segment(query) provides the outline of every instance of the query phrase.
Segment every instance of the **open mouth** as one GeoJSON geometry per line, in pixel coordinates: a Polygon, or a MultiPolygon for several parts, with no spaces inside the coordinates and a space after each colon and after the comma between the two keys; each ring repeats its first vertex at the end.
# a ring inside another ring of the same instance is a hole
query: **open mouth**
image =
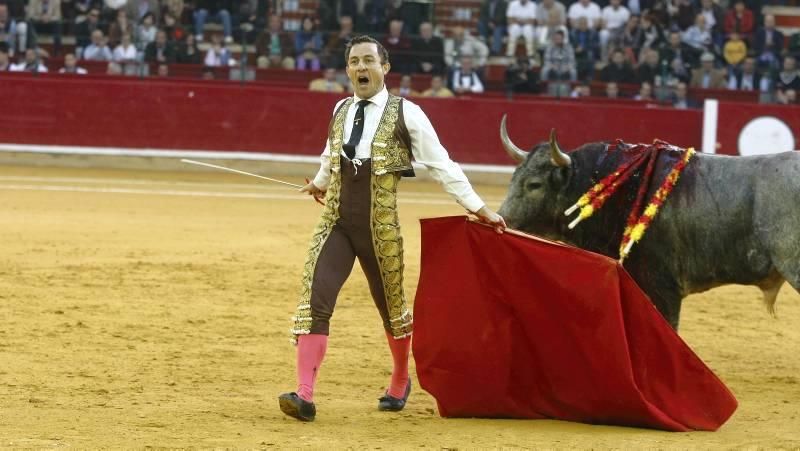
{"type": "Polygon", "coordinates": [[[358,85],[364,87],[368,85],[369,83],[369,78],[366,76],[359,76],[357,79],[358,85]]]}

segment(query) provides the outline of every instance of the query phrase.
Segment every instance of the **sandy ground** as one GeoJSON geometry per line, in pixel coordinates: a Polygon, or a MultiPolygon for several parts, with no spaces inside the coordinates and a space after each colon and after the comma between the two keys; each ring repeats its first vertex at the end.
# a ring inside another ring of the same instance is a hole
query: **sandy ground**
{"type": "MultiPolygon", "coordinates": [[[[682,448],[800,448],[800,295],[785,286],[779,297],[777,319],[765,313],[757,288],[729,286],[687,299],[680,334],[734,392],[740,403],[739,411],[717,432],[674,433],[563,422],[438,418],[433,398],[416,388],[405,411],[395,414],[377,412],[376,403],[390,376],[390,359],[380,324],[358,267],[344,288],[334,319],[334,331],[317,390],[318,420],[307,425],[286,417],[278,410],[276,395],[294,388],[294,350],[286,338],[297,295],[305,247],[320,210],[312,201],[278,187],[227,174],[184,174],[125,171],[0,167],[0,447],[73,448],[170,447],[304,448],[682,448]]],[[[406,241],[406,292],[414,294],[419,268],[419,218],[462,213],[436,186],[408,182],[403,189],[401,211],[406,241]]],[[[498,207],[504,191],[501,187],[477,187],[492,206],[498,207]]]]}

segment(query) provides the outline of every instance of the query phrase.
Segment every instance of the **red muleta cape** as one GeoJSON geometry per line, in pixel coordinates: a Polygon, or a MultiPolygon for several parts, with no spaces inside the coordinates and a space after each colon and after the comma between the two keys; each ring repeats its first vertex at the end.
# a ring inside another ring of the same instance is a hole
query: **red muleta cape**
{"type": "Polygon", "coordinates": [[[436,398],[440,415],[448,417],[547,418],[587,423],[644,427],[674,431],[717,430],[734,412],[738,403],[729,390],[668,325],[623,267],[616,260],[577,248],[527,236],[509,234],[497,235],[492,229],[458,216],[422,220],[422,257],[420,279],[416,295],[413,349],[420,385],[436,398]]]}

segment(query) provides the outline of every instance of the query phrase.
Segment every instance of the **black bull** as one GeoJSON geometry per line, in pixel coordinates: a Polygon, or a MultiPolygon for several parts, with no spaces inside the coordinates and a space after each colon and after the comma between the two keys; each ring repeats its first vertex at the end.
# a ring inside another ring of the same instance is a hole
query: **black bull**
{"type": "MultiPolygon", "coordinates": [[[[747,157],[735,157],[697,154],[688,164],[675,187],[640,242],[634,246],[623,264],[673,328],[677,329],[683,297],[726,284],[756,285],[763,291],[765,305],[772,314],[777,294],[785,280],[800,293],[800,207],[796,204],[800,199],[800,152],[787,152],[779,154],[747,157]]],[[[505,149],[519,165],[514,172],[507,195],[499,211],[509,226],[523,231],[570,243],[582,248],[616,258],[627,215],[639,184],[637,175],[607,201],[603,208],[571,230],[567,226],[571,220],[563,213],[589,188],[618,166],[620,152],[607,152],[607,143],[588,143],[568,153],[560,151],[553,132],[549,143],[538,144],[531,152],[522,151],[507,136],[504,116],[501,126],[501,136],[505,149]]],[[[654,170],[654,185],[646,196],[648,200],[675,160],[660,158],[654,170]]]]}

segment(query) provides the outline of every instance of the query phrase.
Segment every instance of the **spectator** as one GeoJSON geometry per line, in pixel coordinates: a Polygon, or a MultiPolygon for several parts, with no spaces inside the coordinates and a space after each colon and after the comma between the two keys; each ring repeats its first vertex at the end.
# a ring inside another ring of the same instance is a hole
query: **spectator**
{"type": "Polygon", "coordinates": [[[146,46],[144,56],[144,62],[151,63],[169,64],[176,62],[176,52],[173,43],[168,40],[166,31],[158,29],[155,41],[146,46]]]}
{"type": "Polygon", "coordinates": [[[456,94],[473,93],[484,93],[484,85],[475,69],[473,67],[473,60],[471,56],[462,56],[460,66],[453,71],[452,82],[452,89],[456,94]]]}
{"type": "Polygon", "coordinates": [[[340,70],[345,68],[344,51],[346,44],[351,40],[354,35],[353,28],[353,20],[351,16],[341,16],[339,19],[339,31],[333,32],[328,36],[327,43],[323,51],[323,61],[326,67],[331,67],[340,70]]]}
{"type": "Polygon", "coordinates": [[[619,93],[619,88],[617,83],[613,82],[608,82],[605,87],[606,97],[610,99],[615,99],[620,98],[619,93]]]}
{"type": "Polygon", "coordinates": [[[140,22],[146,14],[152,14],[154,24],[158,24],[160,19],[161,6],[159,0],[127,0],[127,4],[125,8],[128,17],[134,22],[140,22]]]}
{"type": "Polygon", "coordinates": [[[27,46],[27,24],[24,22],[19,22],[9,15],[8,5],[4,3],[0,3],[0,42],[5,42],[8,46],[9,52],[9,56],[13,57],[18,49],[21,51],[25,50],[27,46]]]}
{"type": "Polygon", "coordinates": [[[566,26],[562,24],[562,19],[555,13],[548,16],[549,22],[545,23],[537,28],[536,33],[535,45],[534,47],[536,51],[533,54],[533,58],[536,62],[537,67],[539,64],[539,55],[538,48],[546,48],[552,41],[552,37],[556,31],[563,31],[566,41],[569,42],[569,34],[566,26]]]}
{"type": "Polygon", "coordinates": [[[298,70],[304,70],[308,69],[316,71],[320,71],[320,61],[319,57],[322,50],[322,36],[316,29],[314,22],[310,16],[305,16],[302,21],[302,29],[295,33],[295,38],[296,66],[298,70]]]}
{"type": "Polygon", "coordinates": [[[232,18],[232,24],[234,32],[238,32],[246,42],[253,42],[256,36],[257,30],[263,27],[259,19],[265,17],[266,12],[269,8],[267,4],[267,0],[245,0],[239,2],[234,8],[235,13],[232,18]]]}
{"type": "Polygon", "coordinates": [[[580,83],[575,86],[569,96],[572,98],[591,97],[591,90],[589,85],[585,83],[580,83]]]}
{"type": "Polygon", "coordinates": [[[730,37],[723,47],[723,57],[728,65],[734,67],[739,65],[745,58],[747,54],[747,45],[737,32],[730,33],[730,37]]]}
{"type": "Polygon", "coordinates": [[[677,25],[680,31],[685,31],[694,24],[697,13],[692,0],[676,0],[676,3],[673,15],[674,16],[672,21],[677,25]]]}
{"type": "Polygon", "coordinates": [[[794,89],[789,89],[785,91],[778,94],[777,100],[779,104],[790,105],[795,105],[797,102],[797,91],[794,89]]]}
{"type": "MultiPolygon", "coordinates": [[[[503,41],[503,39],[506,33],[507,25],[506,13],[508,8],[508,3],[504,0],[484,0],[481,6],[479,14],[478,27],[479,34],[485,42],[490,42],[491,46],[491,53],[495,55],[500,55],[503,41]]],[[[551,2],[554,0],[546,0],[551,2]]]]}
{"type": "Polygon", "coordinates": [[[443,77],[440,75],[433,75],[431,78],[431,84],[429,89],[425,90],[422,94],[422,96],[427,97],[453,97],[454,93],[444,85],[443,77]]]}
{"type": "Polygon", "coordinates": [[[204,66],[209,67],[226,67],[235,64],[232,58],[230,50],[225,45],[223,37],[220,34],[216,33],[212,35],[211,45],[204,58],[204,66]]]}
{"type": "Polygon", "coordinates": [[[638,93],[634,96],[634,100],[643,101],[654,101],[652,84],[648,82],[643,82],[640,86],[638,93]]]}
{"type": "Polygon", "coordinates": [[[401,76],[401,78],[399,87],[392,88],[390,91],[391,94],[403,97],[416,96],[420,93],[412,89],[412,80],[411,75],[405,74],[401,76]]]}
{"type": "Polygon", "coordinates": [[[407,73],[413,70],[413,63],[411,51],[412,47],[411,41],[403,32],[403,21],[396,19],[390,21],[388,34],[381,42],[392,57],[391,66],[398,72],[407,73]]]}
{"type": "Polygon", "coordinates": [[[142,18],[137,28],[136,41],[137,48],[143,51],[151,43],[155,41],[156,35],[158,30],[154,21],[155,20],[154,15],[150,13],[146,13],[142,18]]]}
{"type": "Polygon", "coordinates": [[[660,59],[662,66],[673,68],[676,63],[684,67],[684,71],[688,71],[696,60],[695,56],[695,52],[682,42],[680,32],[672,31],[669,36],[667,45],[662,48],[660,54],[660,59]]]}
{"type": "Polygon", "coordinates": [[[183,64],[201,64],[203,59],[196,43],[195,36],[191,33],[187,33],[181,43],[180,43],[176,52],[176,62],[183,64]]]}
{"type": "Polygon", "coordinates": [[[81,59],[93,61],[111,61],[113,58],[111,51],[106,43],[106,39],[102,31],[97,29],[91,34],[92,43],[85,48],[81,59]]]}
{"type": "Polygon", "coordinates": [[[61,47],[62,25],[61,0],[29,0],[27,8],[27,22],[38,32],[48,33],[53,35],[54,49],[54,54],[59,55],[61,47]]]}
{"type": "Polygon", "coordinates": [[[66,74],[85,75],[89,73],[87,70],[79,66],[78,65],[78,59],[76,58],[74,53],[67,53],[64,57],[64,67],[58,70],[58,74],[66,74]]]}
{"type": "Polygon", "coordinates": [[[169,66],[165,63],[159,63],[157,67],[157,77],[164,78],[168,77],[169,75],[169,66]]]}
{"type": "Polygon", "coordinates": [[[76,54],[82,58],[83,53],[83,49],[90,45],[92,33],[96,30],[102,30],[99,22],[100,14],[100,10],[97,8],[90,8],[86,15],[86,20],[82,21],[81,23],[77,24],[75,32],[76,38],[76,54]]]}
{"type": "Polygon", "coordinates": [[[621,0],[610,0],[610,4],[601,10],[601,28],[599,33],[602,56],[600,57],[604,60],[609,48],[609,42],[618,40],[621,36],[623,30],[630,17],[630,12],[626,7],[621,5],[621,0]]]}
{"type": "Polygon", "coordinates": [[[505,75],[505,83],[507,93],[524,93],[533,94],[540,92],[538,75],[531,67],[529,58],[523,57],[519,57],[515,63],[508,66],[505,75]]]}
{"type": "Polygon", "coordinates": [[[746,8],[744,0],[736,0],[733,8],[726,13],[724,21],[724,33],[729,36],[733,33],[737,33],[744,38],[749,40],[755,28],[753,12],[746,8]]]}
{"type": "Polygon", "coordinates": [[[112,61],[107,64],[106,74],[109,75],[115,76],[119,76],[123,74],[123,70],[122,67],[117,63],[112,61]]]}
{"type": "Polygon", "coordinates": [[[797,33],[792,34],[789,40],[787,47],[788,53],[796,58],[800,56],[800,32],[795,32],[797,33]]]}
{"type": "Polygon", "coordinates": [[[590,0],[579,0],[578,2],[572,3],[568,10],[568,17],[571,27],[575,28],[579,18],[584,17],[587,19],[588,27],[594,29],[599,28],[601,21],[601,9],[597,4],[590,0]]]}
{"type": "Polygon", "coordinates": [[[644,49],[643,58],[636,70],[637,76],[636,78],[639,83],[646,82],[651,84],[655,84],[656,77],[660,75],[661,69],[659,62],[659,55],[657,51],[653,49],[644,49]]]}
{"type": "Polygon", "coordinates": [[[383,33],[386,27],[388,17],[387,14],[387,0],[368,0],[364,6],[362,18],[363,20],[363,30],[369,33],[383,33]]]}
{"type": "Polygon", "coordinates": [[[337,81],[337,73],[335,68],[327,68],[323,73],[323,78],[318,78],[311,81],[309,85],[309,91],[330,92],[341,93],[345,91],[345,89],[343,85],[337,81]]]}
{"type": "Polygon", "coordinates": [[[554,23],[554,17],[558,18],[558,25],[562,25],[566,26],[567,22],[567,14],[565,6],[561,1],[551,0],[541,0],[536,9],[536,19],[539,24],[545,24],[554,23]]]}
{"type": "Polygon", "coordinates": [[[183,26],[179,23],[178,19],[168,10],[163,13],[162,17],[163,21],[162,28],[167,34],[168,40],[173,43],[183,41],[187,33],[183,26]]]}
{"type": "Polygon", "coordinates": [[[574,52],[578,77],[582,80],[590,80],[593,78],[595,65],[599,57],[600,52],[599,47],[599,36],[596,30],[588,27],[588,19],[585,17],[580,17],[577,21],[577,27],[572,30],[571,35],[571,43],[574,47],[574,52]]]}
{"type": "Polygon", "coordinates": [[[5,42],[0,42],[0,72],[6,72],[11,70],[12,65],[10,61],[9,48],[8,44],[5,42]]]}
{"type": "Polygon", "coordinates": [[[746,57],[739,70],[733,70],[728,80],[728,89],[735,90],[769,92],[769,79],[766,77],[762,77],[760,73],[756,70],[756,61],[754,57],[746,57]]]}
{"type": "Polygon", "coordinates": [[[488,47],[477,39],[471,36],[467,30],[460,26],[454,26],[451,30],[451,37],[445,40],[444,44],[445,52],[445,62],[447,66],[452,68],[458,64],[463,56],[471,56],[473,65],[479,68],[484,67],[487,61],[489,52],[488,47]]]}
{"type": "Polygon", "coordinates": [[[527,0],[512,0],[509,4],[507,11],[508,35],[507,57],[513,57],[516,51],[517,42],[520,37],[524,38],[526,49],[526,56],[532,57],[536,49],[534,40],[535,36],[536,18],[536,5],[533,1],[527,0]]]}
{"type": "Polygon", "coordinates": [[[784,35],[775,28],[775,17],[770,14],[764,15],[764,25],[756,32],[754,48],[758,64],[765,67],[778,69],[781,55],[784,47],[784,35]]]}
{"type": "Polygon", "coordinates": [[[440,74],[444,72],[444,44],[441,38],[433,35],[433,25],[429,22],[422,22],[419,31],[420,37],[412,42],[412,52],[416,60],[415,68],[416,72],[428,74],[440,74]]]}
{"type": "Polygon", "coordinates": [[[293,69],[294,65],[293,50],[294,48],[292,40],[289,34],[283,31],[282,26],[282,22],[280,16],[273,14],[269,16],[267,28],[260,33],[256,41],[257,64],[259,68],[274,67],[281,67],[285,69],[293,69]]]}
{"type": "Polygon", "coordinates": [[[786,103],[786,91],[791,90],[796,91],[800,89],[800,73],[796,66],[796,59],[792,56],[787,56],[783,62],[783,70],[777,74],[774,84],[776,91],[776,96],[779,102],[786,103]]]}
{"type": "Polygon", "coordinates": [[[639,49],[638,45],[641,40],[641,36],[642,32],[639,26],[639,16],[630,16],[623,29],[618,39],[610,42],[619,42],[615,46],[622,48],[628,60],[635,65],[638,57],[639,57],[639,49]]]}
{"type": "Polygon", "coordinates": [[[679,109],[691,109],[698,108],[697,103],[692,100],[688,98],[688,88],[686,83],[681,82],[676,85],[672,103],[674,108],[679,109]]]}
{"type": "Polygon", "coordinates": [[[216,74],[214,69],[215,68],[206,66],[202,68],[201,73],[201,78],[204,80],[215,80],[216,78],[216,74]]]}
{"type": "Polygon", "coordinates": [[[47,67],[42,63],[36,50],[32,48],[27,48],[25,52],[24,60],[18,64],[10,66],[10,71],[23,72],[44,73],[48,72],[47,67]]]}
{"type": "Polygon", "coordinates": [[[697,14],[701,14],[704,16],[706,29],[712,37],[712,42],[714,45],[721,46],[722,42],[721,41],[724,22],[724,16],[722,8],[712,0],[700,0],[700,7],[697,11],[697,14]]]}
{"type": "Polygon", "coordinates": [[[120,44],[114,49],[112,56],[113,61],[119,64],[123,72],[127,75],[135,75],[138,64],[138,52],[136,48],[132,43],[130,34],[126,33],[122,35],[120,44]]]}
{"type": "Polygon", "coordinates": [[[183,23],[184,5],[184,0],[162,0],[163,9],[165,13],[169,13],[175,18],[177,23],[183,23]]]}
{"type": "Polygon", "coordinates": [[[563,32],[557,31],[553,37],[553,41],[551,45],[546,48],[541,73],[542,80],[549,81],[575,81],[577,77],[577,72],[574,52],[570,44],[565,42],[563,32]]]}
{"type": "Polygon", "coordinates": [[[133,35],[135,33],[135,29],[129,20],[126,10],[125,8],[117,10],[115,21],[110,25],[108,38],[109,46],[115,48],[121,41],[122,35],[125,34],[133,35]]]}
{"type": "Polygon", "coordinates": [[[706,17],[703,13],[696,14],[695,23],[684,32],[682,36],[682,41],[697,52],[701,52],[712,49],[712,37],[706,22],[706,17]]]}
{"type": "Polygon", "coordinates": [[[690,86],[706,89],[721,89],[726,86],[725,77],[723,72],[715,69],[714,64],[715,58],[713,54],[709,52],[704,52],[700,59],[701,63],[701,67],[692,71],[692,74],[690,86]]]}
{"type": "Polygon", "coordinates": [[[224,43],[233,43],[232,35],[231,8],[231,2],[228,0],[197,0],[198,7],[194,12],[195,38],[197,42],[202,42],[203,38],[203,32],[205,24],[209,16],[217,20],[223,25],[224,43]]]}
{"type": "MultiPolygon", "coordinates": [[[[641,32],[639,36],[640,40],[636,47],[640,49],[640,53],[643,53],[647,49],[659,49],[666,42],[663,31],[659,24],[654,19],[653,14],[644,14],[641,18],[640,28],[641,32]]],[[[639,59],[643,59],[641,55],[639,59]]]]}
{"type": "Polygon", "coordinates": [[[605,82],[613,81],[622,84],[632,84],[636,82],[636,75],[630,63],[626,61],[624,52],[620,49],[614,49],[611,54],[611,61],[601,70],[600,79],[605,82]]]}

